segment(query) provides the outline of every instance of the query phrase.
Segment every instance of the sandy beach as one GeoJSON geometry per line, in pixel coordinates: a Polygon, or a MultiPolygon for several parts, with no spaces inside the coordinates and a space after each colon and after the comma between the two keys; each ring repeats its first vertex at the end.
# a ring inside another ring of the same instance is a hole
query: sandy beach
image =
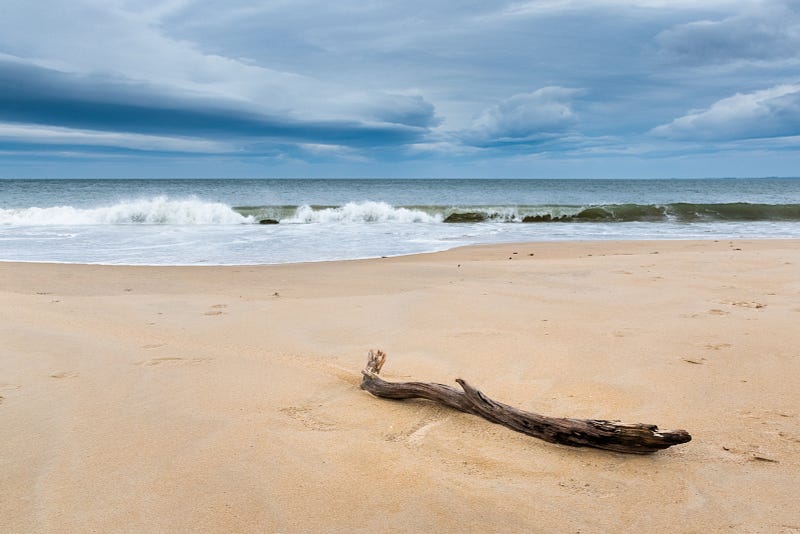
{"type": "Polygon", "coordinates": [[[5,532],[608,532],[800,532],[800,242],[779,240],[737,241],[699,241],[533,243],[462,248],[442,253],[358,261],[251,267],[141,267],[0,263],[0,488],[0,531],[5,532]],[[552,416],[613,419],[689,430],[694,440],[645,457],[550,444],[424,401],[386,401],[358,389],[370,348],[382,348],[390,356],[382,374],[386,379],[452,382],[462,377],[498,401],[552,416]]]}

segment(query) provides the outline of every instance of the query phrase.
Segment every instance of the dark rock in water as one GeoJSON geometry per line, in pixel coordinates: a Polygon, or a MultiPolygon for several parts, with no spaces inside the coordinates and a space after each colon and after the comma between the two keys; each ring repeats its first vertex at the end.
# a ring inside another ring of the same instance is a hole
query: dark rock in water
{"type": "Polygon", "coordinates": [[[464,213],[454,213],[445,218],[443,222],[448,223],[457,223],[476,222],[480,222],[484,221],[488,218],[485,213],[477,212],[468,212],[464,213]]]}
{"type": "Polygon", "coordinates": [[[551,222],[553,219],[550,214],[541,215],[525,216],[522,220],[523,224],[524,223],[551,222]]]}
{"type": "Polygon", "coordinates": [[[259,220],[259,224],[279,224],[279,222],[278,220],[270,219],[261,219],[263,220],[259,220]]]}
{"type": "Polygon", "coordinates": [[[588,208],[583,210],[573,217],[576,219],[583,220],[613,219],[613,214],[609,212],[602,208],[595,207],[593,208],[588,208]]]}
{"type": "Polygon", "coordinates": [[[552,216],[549,214],[542,215],[533,215],[525,216],[522,220],[523,223],[531,223],[554,222],[568,222],[574,219],[573,217],[568,215],[556,216],[552,216]]]}

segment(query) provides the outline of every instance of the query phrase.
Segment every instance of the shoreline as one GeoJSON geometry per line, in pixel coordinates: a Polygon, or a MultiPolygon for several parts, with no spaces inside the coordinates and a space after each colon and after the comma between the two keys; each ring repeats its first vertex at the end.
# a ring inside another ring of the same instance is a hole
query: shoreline
{"type": "Polygon", "coordinates": [[[265,265],[213,266],[139,266],[0,262],[0,426],[13,430],[0,445],[5,497],[0,504],[0,531],[152,530],[157,531],[326,531],[377,530],[389,524],[399,531],[477,529],[516,532],[645,530],[793,532],[800,523],[793,496],[800,483],[800,353],[800,281],[800,240],[766,239],[535,242],[482,245],[386,258],[265,265]],[[422,402],[393,402],[375,398],[357,388],[368,349],[386,349],[385,379],[451,383],[461,376],[498,401],[550,416],[613,419],[689,430],[694,441],[643,458],[550,444],[461,413],[422,402]]]}
{"type": "Polygon", "coordinates": [[[800,238],[788,237],[726,237],[715,236],[705,239],[699,239],[695,237],[689,237],[684,239],[672,237],[661,239],[644,238],[587,240],[587,239],[537,241],[533,240],[493,243],[486,243],[459,245],[445,249],[401,254],[340,259],[327,259],[292,262],[267,263],[219,264],[204,263],[182,264],[136,264],[114,263],[91,263],[25,260],[6,260],[0,259],[0,265],[6,264],[33,265],[69,265],[95,267],[128,267],[159,268],[163,267],[188,268],[192,267],[211,268],[273,267],[278,266],[324,264],[347,262],[377,261],[381,260],[442,254],[463,249],[494,247],[511,247],[563,245],[574,245],[600,243],[612,245],[627,243],[695,243],[744,242],[800,242],[800,238]]]}

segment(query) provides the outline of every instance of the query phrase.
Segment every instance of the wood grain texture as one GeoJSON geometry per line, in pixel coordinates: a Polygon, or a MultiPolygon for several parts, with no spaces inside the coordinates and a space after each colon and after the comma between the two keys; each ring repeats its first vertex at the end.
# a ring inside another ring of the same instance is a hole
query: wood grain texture
{"type": "Polygon", "coordinates": [[[613,421],[590,419],[556,418],[525,411],[493,400],[460,378],[456,380],[462,389],[436,383],[412,382],[389,382],[381,378],[379,374],[386,360],[386,354],[379,350],[370,350],[366,367],[362,371],[361,388],[378,397],[393,399],[423,398],[464,412],[473,414],[516,431],[548,442],[578,447],[591,447],[629,454],[646,454],[690,441],[691,435],[686,430],[672,430],[662,431],[652,424],[629,424],[613,421]]]}

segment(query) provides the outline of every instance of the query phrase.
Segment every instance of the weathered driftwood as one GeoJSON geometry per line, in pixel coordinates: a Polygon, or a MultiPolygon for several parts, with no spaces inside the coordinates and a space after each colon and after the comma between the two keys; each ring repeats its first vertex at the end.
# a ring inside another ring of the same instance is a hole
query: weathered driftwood
{"type": "Polygon", "coordinates": [[[378,397],[393,399],[421,398],[433,401],[467,413],[473,414],[520,432],[549,442],[579,447],[591,447],[624,453],[645,454],[690,441],[691,437],[686,430],[659,431],[657,425],[643,424],[627,424],[614,421],[587,419],[555,418],[524,411],[493,400],[461,379],[456,380],[463,390],[442,384],[415,382],[388,382],[378,376],[386,359],[386,354],[380,350],[369,352],[368,364],[362,371],[363,379],[360,387],[378,397]]]}

